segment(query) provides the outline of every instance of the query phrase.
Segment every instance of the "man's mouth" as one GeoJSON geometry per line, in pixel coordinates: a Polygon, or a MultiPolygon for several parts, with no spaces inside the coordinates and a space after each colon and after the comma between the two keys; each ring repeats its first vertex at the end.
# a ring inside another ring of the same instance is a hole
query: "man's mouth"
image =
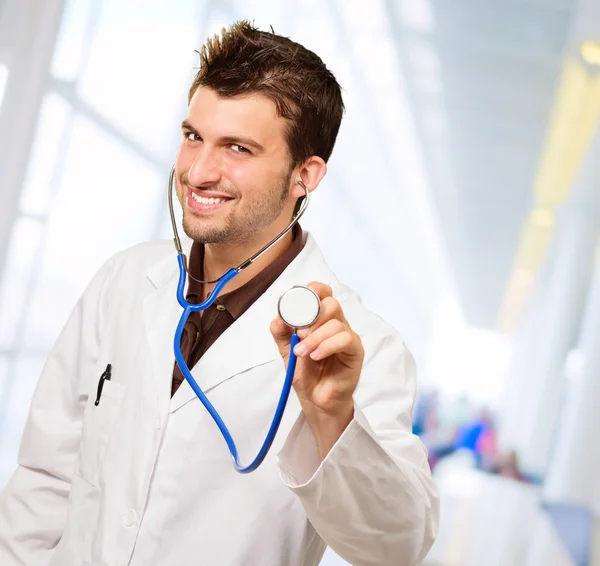
{"type": "Polygon", "coordinates": [[[229,200],[222,197],[212,198],[214,197],[207,197],[201,196],[191,191],[192,198],[198,203],[207,205],[210,204],[218,204],[227,200],[229,200]]]}
{"type": "Polygon", "coordinates": [[[187,198],[188,206],[193,210],[199,212],[211,212],[220,209],[233,199],[223,195],[207,193],[205,194],[200,194],[188,188],[188,200],[187,198]]]}

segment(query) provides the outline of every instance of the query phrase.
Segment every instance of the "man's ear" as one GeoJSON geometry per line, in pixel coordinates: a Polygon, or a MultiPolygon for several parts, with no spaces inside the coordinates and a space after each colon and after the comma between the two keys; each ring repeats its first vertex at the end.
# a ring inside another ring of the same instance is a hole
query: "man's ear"
{"type": "Polygon", "coordinates": [[[295,174],[294,180],[294,184],[291,195],[298,198],[305,196],[305,191],[298,181],[301,181],[308,189],[311,192],[316,189],[320,182],[327,172],[327,165],[323,159],[317,156],[312,156],[300,166],[295,174]]]}

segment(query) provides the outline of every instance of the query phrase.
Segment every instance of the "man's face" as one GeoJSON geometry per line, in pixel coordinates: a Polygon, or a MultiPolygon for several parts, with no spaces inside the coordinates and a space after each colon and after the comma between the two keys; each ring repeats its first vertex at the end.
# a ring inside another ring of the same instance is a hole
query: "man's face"
{"type": "Polygon", "coordinates": [[[183,138],[176,161],[177,194],[183,209],[183,225],[185,233],[194,240],[203,243],[226,243],[247,244],[259,238],[261,231],[286,217],[284,226],[292,215],[295,200],[289,196],[291,179],[290,158],[284,135],[284,120],[277,115],[275,104],[265,96],[257,94],[231,98],[221,98],[211,88],[199,87],[191,99],[187,117],[182,126],[183,138]]]}

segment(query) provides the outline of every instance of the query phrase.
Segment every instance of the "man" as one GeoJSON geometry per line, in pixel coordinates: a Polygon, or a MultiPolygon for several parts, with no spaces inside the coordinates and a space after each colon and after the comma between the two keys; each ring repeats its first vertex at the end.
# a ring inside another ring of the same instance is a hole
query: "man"
{"type": "MultiPolygon", "coordinates": [[[[414,565],[423,560],[437,530],[438,502],[423,446],[411,432],[411,411],[415,393],[414,362],[394,330],[362,306],[356,294],[339,282],[327,266],[313,238],[297,227],[259,260],[228,283],[216,304],[187,322],[181,346],[193,374],[229,426],[244,464],[254,457],[270,424],[289,354],[290,330],[276,315],[279,294],[295,284],[308,284],[319,296],[322,311],[313,326],[301,331],[293,393],[273,448],[256,472],[238,475],[219,431],[173,362],[172,337],[181,310],[176,301],[177,266],[171,242],[146,243],[117,254],[97,274],[75,308],[47,362],[34,395],[19,454],[19,467],[0,501],[0,563],[4,566],[156,565],[281,566],[317,565],[327,544],[354,565],[414,565]]],[[[287,226],[306,187],[313,192],[324,177],[341,121],[343,106],[339,84],[316,55],[287,39],[240,22],[206,43],[201,53],[201,67],[192,86],[175,171],[189,253],[188,301],[199,302],[214,288],[196,281],[212,281],[256,252],[287,226]]]]}

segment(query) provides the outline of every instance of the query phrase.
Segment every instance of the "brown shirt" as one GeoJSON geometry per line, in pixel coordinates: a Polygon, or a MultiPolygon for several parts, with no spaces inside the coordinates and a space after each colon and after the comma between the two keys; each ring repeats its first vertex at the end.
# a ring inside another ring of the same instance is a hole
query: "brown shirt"
{"type": "MultiPolygon", "coordinates": [[[[185,325],[181,343],[182,353],[190,371],[203,355],[225,330],[235,322],[271,285],[300,252],[304,246],[302,231],[298,224],[293,230],[293,242],[287,250],[243,286],[231,292],[222,295],[207,309],[201,313],[195,312],[190,315],[185,325]]],[[[204,276],[204,245],[194,242],[191,249],[188,270],[197,279],[202,280],[204,276]]],[[[202,296],[202,285],[188,277],[189,282],[186,298],[190,303],[197,304],[202,296]]],[[[179,366],[175,362],[171,395],[172,397],[184,379],[179,366]]]]}

